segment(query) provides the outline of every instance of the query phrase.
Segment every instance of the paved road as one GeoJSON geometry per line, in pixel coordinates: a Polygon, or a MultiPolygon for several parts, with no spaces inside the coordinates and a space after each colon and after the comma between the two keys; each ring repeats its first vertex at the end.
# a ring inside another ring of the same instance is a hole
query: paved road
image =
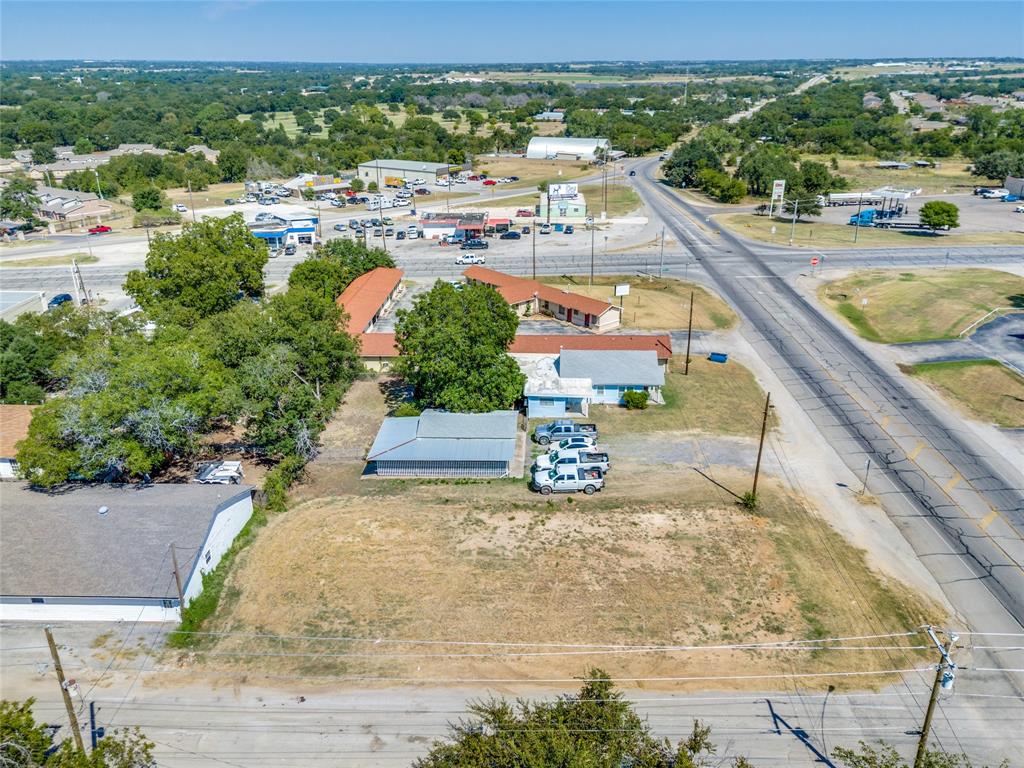
{"type": "MultiPolygon", "coordinates": [[[[955,416],[940,413],[909,390],[896,369],[880,360],[793,287],[794,261],[786,252],[754,250],[731,233],[711,234],[695,223],[701,213],[652,179],[653,162],[644,165],[638,187],[650,210],[663,219],[676,237],[690,248],[713,283],[745,319],[743,332],[813,419],[827,441],[853,470],[861,474],[868,459],[877,470],[870,476],[869,489],[878,497],[959,612],[958,619],[988,631],[1020,632],[1024,625],[1024,494],[1021,468],[1009,465],[958,423],[955,416]]],[[[1024,654],[991,658],[991,665],[1017,669],[1024,668],[1024,654]]],[[[1024,676],[1009,673],[1002,678],[1007,690],[1020,694],[1024,676]]],[[[831,265],[845,258],[851,265],[870,256],[860,253],[828,258],[831,265]]],[[[1020,260],[1020,252],[996,252],[1020,260]]],[[[910,258],[927,258],[927,254],[912,254],[910,258]]]]}

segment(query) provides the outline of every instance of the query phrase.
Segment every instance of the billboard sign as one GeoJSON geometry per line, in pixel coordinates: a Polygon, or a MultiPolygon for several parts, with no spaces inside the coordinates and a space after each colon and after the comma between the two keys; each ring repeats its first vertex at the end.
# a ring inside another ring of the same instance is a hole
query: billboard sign
{"type": "Polygon", "coordinates": [[[548,199],[553,201],[558,200],[571,199],[576,197],[578,193],[578,185],[573,183],[557,183],[555,184],[550,184],[548,188],[548,199]]]}
{"type": "Polygon", "coordinates": [[[630,292],[630,284],[615,284],[615,290],[614,295],[617,297],[627,296],[630,292]]]}
{"type": "Polygon", "coordinates": [[[773,180],[772,195],[771,197],[772,201],[784,199],[785,186],[786,182],[783,178],[782,180],[773,180]]]}

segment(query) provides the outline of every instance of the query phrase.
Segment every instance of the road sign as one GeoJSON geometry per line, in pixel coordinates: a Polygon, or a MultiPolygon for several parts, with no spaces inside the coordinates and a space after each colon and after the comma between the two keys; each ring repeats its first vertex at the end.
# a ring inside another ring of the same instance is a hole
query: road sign
{"type": "Polygon", "coordinates": [[[780,200],[784,198],[785,187],[786,183],[784,179],[779,180],[774,180],[773,183],[771,199],[773,200],[780,200]]]}
{"type": "Polygon", "coordinates": [[[811,266],[817,266],[819,263],[819,258],[817,257],[812,257],[810,261],[811,266]]]}

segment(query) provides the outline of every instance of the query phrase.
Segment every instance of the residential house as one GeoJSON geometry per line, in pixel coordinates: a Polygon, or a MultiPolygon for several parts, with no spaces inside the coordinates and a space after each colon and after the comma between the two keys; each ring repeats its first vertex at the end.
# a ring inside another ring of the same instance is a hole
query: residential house
{"type": "Polygon", "coordinates": [[[182,483],[133,486],[100,484],[79,486],[56,493],[38,491],[16,483],[4,488],[0,521],[0,621],[136,621],[179,622],[182,609],[202,594],[203,576],[213,570],[252,515],[252,488],[182,483]]]}
{"type": "Polygon", "coordinates": [[[25,439],[28,435],[28,430],[32,412],[38,406],[27,404],[0,404],[0,481],[7,481],[17,479],[17,464],[15,460],[17,443],[25,439]]]}
{"type": "Polygon", "coordinates": [[[41,218],[59,221],[81,221],[87,219],[100,219],[113,213],[113,205],[92,193],[38,185],[35,192],[40,201],[36,213],[41,218]]]}
{"type": "Polygon", "coordinates": [[[875,92],[869,91],[862,96],[862,107],[865,109],[880,109],[884,102],[882,98],[878,96],[875,92]]]}
{"type": "Polygon", "coordinates": [[[517,412],[510,410],[485,413],[453,413],[427,409],[420,416],[385,418],[367,455],[367,472],[384,477],[428,477],[433,478],[506,477],[519,470],[525,450],[519,450],[520,438],[517,412]]]}
{"type": "Polygon", "coordinates": [[[219,158],[220,150],[215,150],[204,144],[195,144],[186,148],[185,153],[202,155],[204,159],[211,163],[216,164],[219,158]]]}
{"type": "Polygon", "coordinates": [[[493,286],[521,317],[540,313],[597,332],[603,332],[619,327],[621,320],[621,309],[608,302],[542,284],[538,281],[522,278],[475,265],[466,269],[462,274],[471,282],[481,283],[493,286]]]}

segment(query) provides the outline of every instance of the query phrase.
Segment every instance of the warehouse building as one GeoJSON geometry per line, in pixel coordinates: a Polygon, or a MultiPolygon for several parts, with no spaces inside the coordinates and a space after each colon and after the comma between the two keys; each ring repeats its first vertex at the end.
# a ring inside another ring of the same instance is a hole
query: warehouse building
{"type": "Polygon", "coordinates": [[[156,484],[141,486],[87,485],[54,494],[32,490],[22,484],[7,484],[0,515],[0,621],[179,621],[182,601],[186,606],[203,592],[203,576],[213,570],[252,515],[252,488],[189,484],[156,484]]]}
{"type": "Polygon", "coordinates": [[[427,409],[418,417],[388,417],[382,424],[367,457],[368,473],[384,477],[475,478],[493,478],[510,476],[517,461],[517,447],[519,436],[517,412],[510,410],[485,413],[453,413],[427,409]]]}
{"type": "Polygon", "coordinates": [[[560,159],[579,160],[591,162],[598,159],[611,149],[608,139],[600,138],[585,138],[548,136],[531,138],[527,147],[526,155],[527,159],[560,159]]]}
{"type": "Polygon", "coordinates": [[[388,186],[398,187],[421,178],[423,183],[432,184],[439,178],[464,169],[463,165],[419,161],[388,159],[379,159],[360,164],[357,169],[357,177],[367,185],[373,181],[381,190],[388,186]]]}

